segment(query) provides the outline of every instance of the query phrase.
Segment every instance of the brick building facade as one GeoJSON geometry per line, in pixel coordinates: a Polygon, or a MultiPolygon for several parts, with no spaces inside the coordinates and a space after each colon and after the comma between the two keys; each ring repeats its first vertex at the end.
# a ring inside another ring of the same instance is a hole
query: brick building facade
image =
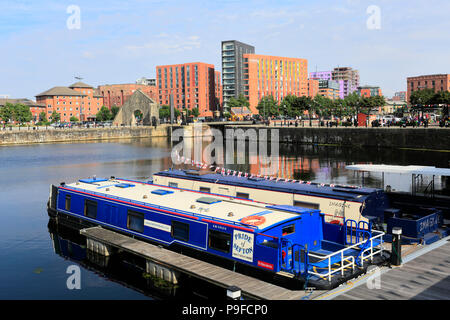
{"type": "Polygon", "coordinates": [[[407,101],[410,102],[411,93],[414,91],[425,89],[425,88],[432,89],[436,92],[435,93],[442,91],[450,91],[450,74],[437,74],[433,75],[426,75],[411,77],[407,77],[407,101]]]}
{"type": "Polygon", "coordinates": [[[82,121],[85,121],[91,119],[95,119],[95,116],[103,105],[103,97],[91,86],[81,82],[77,82],[68,87],[54,87],[40,94],[36,95],[36,102],[45,106],[47,117],[50,120],[55,113],[59,113],[61,122],[69,122],[71,117],[75,117],[82,121]]]}
{"type": "Polygon", "coordinates": [[[174,107],[181,111],[191,110],[198,107],[200,117],[209,116],[214,116],[214,112],[219,108],[218,104],[221,100],[218,95],[221,91],[220,81],[217,86],[216,78],[220,76],[220,72],[214,70],[214,65],[200,62],[158,66],[156,67],[157,87],[157,100],[160,105],[170,105],[170,95],[173,94],[173,99],[174,107]]]}
{"type": "Polygon", "coordinates": [[[156,85],[136,84],[114,84],[112,85],[102,85],[98,86],[98,91],[103,97],[104,101],[104,105],[110,109],[113,106],[122,106],[133,93],[138,89],[157,102],[157,90],[156,85]]]}
{"type": "Polygon", "coordinates": [[[258,110],[256,108],[262,97],[271,95],[280,103],[286,95],[308,96],[308,83],[307,60],[298,58],[291,58],[274,56],[251,54],[244,54],[244,95],[248,100],[250,105],[249,107],[252,113],[257,114],[258,110]]]}

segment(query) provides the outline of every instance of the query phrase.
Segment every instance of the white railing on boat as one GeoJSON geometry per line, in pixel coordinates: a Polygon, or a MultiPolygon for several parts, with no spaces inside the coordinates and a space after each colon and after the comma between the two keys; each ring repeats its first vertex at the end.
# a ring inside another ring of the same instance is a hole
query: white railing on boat
{"type": "Polygon", "coordinates": [[[309,270],[308,271],[309,274],[315,275],[321,278],[327,278],[331,283],[331,278],[333,274],[340,271],[343,277],[345,269],[350,268],[354,271],[358,261],[355,261],[355,257],[352,255],[345,255],[345,252],[351,250],[362,250],[358,256],[360,257],[360,266],[362,267],[365,260],[370,259],[371,262],[373,262],[373,257],[378,254],[382,255],[383,249],[383,238],[382,238],[385,233],[380,231],[373,231],[374,233],[378,233],[377,235],[365,240],[347,247],[336,252],[330,254],[326,256],[318,255],[312,253],[308,253],[308,257],[312,257],[320,260],[315,263],[328,260],[328,266],[327,264],[328,273],[321,273],[309,270]],[[332,268],[333,264],[339,263],[339,262],[331,263],[333,257],[337,256],[340,255],[340,263],[340,267],[336,268],[332,268]],[[374,246],[374,240],[379,238],[380,242],[374,246]],[[365,243],[370,243],[370,246],[368,248],[364,248],[365,243]]]}

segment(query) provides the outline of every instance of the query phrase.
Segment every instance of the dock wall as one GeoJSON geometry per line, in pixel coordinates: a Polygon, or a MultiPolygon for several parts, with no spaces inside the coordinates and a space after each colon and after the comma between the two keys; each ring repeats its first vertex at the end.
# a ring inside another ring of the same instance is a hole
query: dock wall
{"type": "Polygon", "coordinates": [[[280,127],[248,126],[225,126],[224,129],[242,129],[245,131],[249,129],[268,129],[267,134],[267,141],[271,138],[270,129],[279,129],[279,142],[284,143],[305,144],[328,145],[343,146],[401,148],[443,150],[450,151],[450,130],[443,128],[344,128],[340,128],[280,127]]]}
{"type": "Polygon", "coordinates": [[[73,142],[100,140],[152,137],[167,137],[170,133],[170,126],[162,125],[155,128],[150,126],[136,127],[123,127],[101,128],[87,128],[77,129],[73,128],[69,129],[46,129],[41,128],[37,130],[29,130],[26,128],[21,128],[21,130],[5,131],[0,131],[0,145],[28,144],[39,143],[73,142]]]}

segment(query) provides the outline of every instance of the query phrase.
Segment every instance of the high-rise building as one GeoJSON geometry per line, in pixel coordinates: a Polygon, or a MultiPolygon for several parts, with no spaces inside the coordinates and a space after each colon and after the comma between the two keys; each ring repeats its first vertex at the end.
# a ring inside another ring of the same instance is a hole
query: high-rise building
{"type": "Polygon", "coordinates": [[[256,108],[262,97],[271,95],[280,103],[286,95],[308,96],[308,84],[307,61],[306,59],[250,54],[244,54],[244,96],[248,99],[251,112],[257,114],[258,112],[256,108]]]}
{"type": "Polygon", "coordinates": [[[221,45],[222,55],[222,75],[223,97],[223,103],[225,107],[231,97],[238,98],[240,94],[244,94],[244,61],[243,54],[255,54],[255,49],[253,46],[234,40],[229,41],[222,41],[221,45]]]}
{"type": "Polygon", "coordinates": [[[334,69],[332,72],[332,80],[343,81],[340,85],[341,87],[341,98],[345,97],[356,91],[360,83],[359,71],[353,69],[349,67],[339,67],[334,69]]]}
{"type": "Polygon", "coordinates": [[[217,105],[216,92],[221,92],[216,86],[216,77],[221,75],[214,70],[214,65],[201,62],[159,66],[156,67],[157,83],[157,100],[160,105],[170,105],[170,95],[173,94],[173,99],[174,107],[181,111],[186,111],[198,108],[200,116],[214,116],[213,112],[216,111],[217,105]]]}
{"type": "Polygon", "coordinates": [[[410,102],[411,93],[414,91],[420,90],[428,88],[429,89],[433,89],[435,93],[442,91],[450,91],[450,74],[436,74],[432,75],[426,75],[411,77],[407,77],[407,101],[410,102]]]}

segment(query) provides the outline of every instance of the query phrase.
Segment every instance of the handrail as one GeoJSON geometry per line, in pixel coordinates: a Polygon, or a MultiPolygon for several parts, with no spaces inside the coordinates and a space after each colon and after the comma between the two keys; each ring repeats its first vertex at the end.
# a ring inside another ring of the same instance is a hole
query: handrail
{"type": "Polygon", "coordinates": [[[383,245],[382,236],[386,234],[383,232],[374,230],[374,232],[379,233],[378,235],[372,237],[366,241],[363,241],[330,254],[326,256],[320,256],[312,253],[308,253],[308,256],[318,258],[322,261],[328,260],[328,273],[319,273],[312,271],[308,270],[309,273],[323,278],[327,277],[330,282],[331,280],[331,276],[335,273],[341,271],[342,276],[345,269],[352,266],[353,271],[357,261],[356,260],[361,254],[361,266],[363,265],[364,259],[370,258],[373,262],[373,256],[379,253],[382,254],[383,250],[383,245]],[[341,255],[341,266],[332,270],[331,267],[331,258],[337,255],[341,255]],[[356,258],[353,256],[345,256],[344,252],[351,249],[355,249],[356,248],[361,251],[356,258]],[[373,241],[379,237],[382,241],[374,247],[382,246],[379,249],[374,251],[373,241]],[[370,241],[370,247],[365,249],[364,246],[368,244],[370,241]],[[343,262],[348,260],[352,261],[346,264],[343,262]],[[370,251],[370,254],[365,255],[367,251],[370,251]],[[360,248],[361,244],[364,247],[360,248]]]}

